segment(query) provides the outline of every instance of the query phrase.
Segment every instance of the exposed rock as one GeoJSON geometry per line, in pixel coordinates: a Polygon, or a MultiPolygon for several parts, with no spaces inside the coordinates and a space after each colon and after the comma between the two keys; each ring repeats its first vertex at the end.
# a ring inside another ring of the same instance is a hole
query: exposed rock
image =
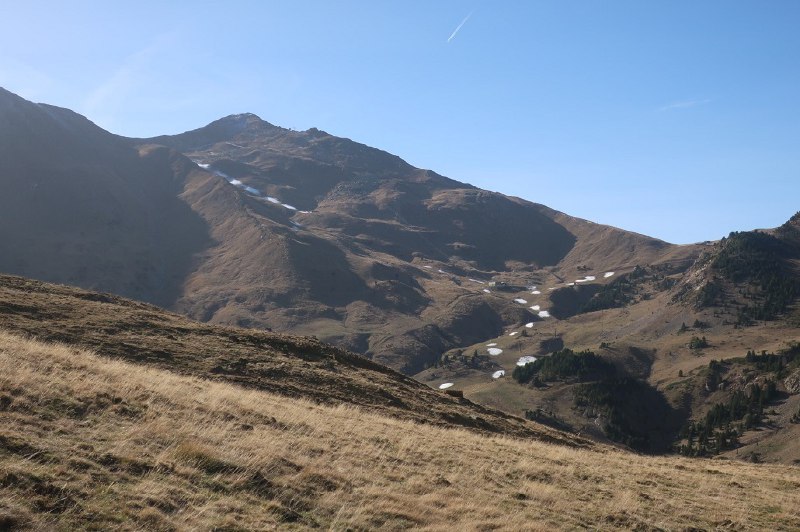
{"type": "Polygon", "coordinates": [[[796,394],[800,393],[800,368],[784,379],[784,384],[788,392],[792,394],[796,394]]]}

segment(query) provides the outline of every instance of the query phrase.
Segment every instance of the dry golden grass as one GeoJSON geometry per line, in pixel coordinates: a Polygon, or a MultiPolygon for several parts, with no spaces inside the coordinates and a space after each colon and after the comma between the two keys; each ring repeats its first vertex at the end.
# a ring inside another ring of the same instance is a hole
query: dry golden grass
{"type": "Polygon", "coordinates": [[[736,462],[644,457],[610,449],[588,450],[415,424],[346,406],[332,407],[107,359],[69,347],[43,344],[0,332],[0,527],[121,529],[263,529],[280,528],[481,530],[492,529],[526,530],[631,528],[679,530],[688,527],[752,530],[800,529],[800,468],[763,465],[736,462]]]}

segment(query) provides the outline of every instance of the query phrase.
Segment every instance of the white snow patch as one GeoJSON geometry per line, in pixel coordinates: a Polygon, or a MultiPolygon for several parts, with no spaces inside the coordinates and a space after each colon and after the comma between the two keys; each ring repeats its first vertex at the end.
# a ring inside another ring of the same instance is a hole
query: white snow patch
{"type": "Polygon", "coordinates": [[[495,342],[490,343],[486,344],[487,347],[493,347],[497,346],[497,343],[495,342]]]}
{"type": "Polygon", "coordinates": [[[444,271],[445,270],[440,269],[436,270],[438,271],[438,273],[444,274],[448,273],[444,271]]]}
{"type": "Polygon", "coordinates": [[[205,163],[196,163],[198,166],[204,169],[209,169],[210,165],[211,164],[205,163]]]}
{"type": "Polygon", "coordinates": [[[244,190],[249,193],[257,196],[261,196],[261,192],[252,187],[246,185],[239,180],[233,179],[229,181],[233,185],[243,189],[244,190]]]}
{"type": "Polygon", "coordinates": [[[576,284],[573,282],[571,283],[567,283],[566,286],[573,286],[576,284]]]}
{"type": "Polygon", "coordinates": [[[492,292],[488,289],[483,289],[483,292],[487,293],[491,293],[492,292]]]}
{"type": "Polygon", "coordinates": [[[503,353],[503,350],[499,348],[493,347],[487,350],[489,355],[493,356],[497,356],[503,353]]]}
{"type": "Polygon", "coordinates": [[[543,310],[538,312],[538,316],[541,318],[546,318],[550,317],[550,315],[549,311],[543,310]]]}
{"type": "Polygon", "coordinates": [[[530,323],[526,323],[525,327],[528,328],[532,328],[534,325],[534,323],[532,322],[528,322],[530,323]]]}
{"type": "Polygon", "coordinates": [[[533,290],[530,294],[537,295],[541,294],[541,291],[537,290],[533,290]]]}
{"type": "Polygon", "coordinates": [[[552,291],[553,291],[557,289],[557,287],[551,287],[547,290],[552,291]]]}
{"type": "Polygon", "coordinates": [[[428,265],[424,265],[423,268],[428,269],[432,269],[432,267],[428,265]]]}
{"type": "Polygon", "coordinates": [[[498,370],[493,373],[492,376],[493,379],[497,379],[503,377],[505,374],[505,370],[498,370]]]}
{"type": "Polygon", "coordinates": [[[608,272],[604,273],[603,277],[606,278],[613,277],[611,276],[615,275],[615,272],[611,271],[612,272],[608,272]]]}
{"type": "Polygon", "coordinates": [[[447,382],[449,383],[444,383],[440,385],[439,384],[439,389],[447,389],[455,385],[453,384],[455,383],[447,382]]]}
{"type": "Polygon", "coordinates": [[[470,278],[468,280],[473,282],[481,284],[486,284],[482,281],[470,278]]]}
{"type": "Polygon", "coordinates": [[[286,208],[290,210],[297,210],[297,208],[291,205],[285,204],[280,204],[285,208],[286,208]]]}
{"type": "Polygon", "coordinates": [[[513,332],[509,333],[509,336],[514,336],[518,334],[519,334],[519,333],[515,331],[516,332],[513,332]]]}
{"type": "Polygon", "coordinates": [[[596,277],[591,275],[588,275],[584,278],[588,281],[592,281],[596,280],[596,277]]]}
{"type": "Polygon", "coordinates": [[[539,311],[540,309],[540,305],[534,305],[530,307],[532,309],[530,310],[539,311]]]}
{"type": "Polygon", "coordinates": [[[279,200],[276,198],[269,196],[265,198],[268,200],[266,201],[277,204],[281,204],[280,200],[279,200]]]}
{"type": "Polygon", "coordinates": [[[519,298],[517,298],[513,300],[520,304],[527,304],[527,301],[525,299],[519,298]]]}
{"type": "Polygon", "coordinates": [[[529,356],[526,356],[520,357],[516,364],[518,366],[525,366],[526,364],[535,362],[537,359],[536,357],[527,355],[529,356]]]}

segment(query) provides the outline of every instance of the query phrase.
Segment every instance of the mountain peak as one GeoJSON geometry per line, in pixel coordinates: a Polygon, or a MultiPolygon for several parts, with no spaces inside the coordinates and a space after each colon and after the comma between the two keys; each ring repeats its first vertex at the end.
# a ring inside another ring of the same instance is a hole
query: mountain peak
{"type": "Polygon", "coordinates": [[[169,145],[180,151],[190,150],[207,147],[220,142],[228,142],[232,141],[242,134],[257,135],[268,133],[273,133],[282,129],[262,119],[253,113],[246,112],[244,113],[232,114],[218,119],[200,128],[173,136],[166,135],[147,139],[139,139],[158,144],[169,145]]]}
{"type": "Polygon", "coordinates": [[[219,122],[238,124],[245,127],[250,126],[269,125],[267,126],[276,127],[263,119],[261,119],[258,115],[247,112],[246,113],[242,113],[227,115],[212,123],[219,122]]]}
{"type": "Polygon", "coordinates": [[[222,133],[223,135],[232,137],[246,131],[253,131],[274,130],[278,127],[266,121],[265,121],[255,114],[251,113],[239,113],[226,116],[212,122],[199,130],[213,130],[218,133],[222,133]]]}

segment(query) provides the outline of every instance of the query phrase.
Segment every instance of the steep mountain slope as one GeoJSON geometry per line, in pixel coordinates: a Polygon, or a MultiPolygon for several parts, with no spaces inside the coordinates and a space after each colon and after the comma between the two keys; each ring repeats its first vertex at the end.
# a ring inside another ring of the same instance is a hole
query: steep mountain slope
{"type": "Polygon", "coordinates": [[[0,198],[0,271],[106,290],[167,306],[180,294],[182,281],[193,267],[192,256],[208,244],[207,224],[179,197],[193,180],[213,178],[176,153],[164,148],[137,150],[126,140],[107,133],[84,118],[68,110],[41,104],[32,104],[0,88],[0,182],[4,191],[0,198]]]}
{"type": "MultiPolygon", "coordinates": [[[[170,146],[237,185],[247,199],[246,210],[263,232],[258,241],[229,231],[212,233],[222,245],[212,253],[215,258],[203,265],[176,307],[179,311],[213,322],[263,326],[312,334],[365,354],[391,366],[411,373],[435,362],[443,351],[498,335],[506,326],[538,319],[537,312],[518,304],[511,295],[487,288],[486,283],[495,278],[522,287],[577,274],[591,264],[599,268],[630,269],[637,264],[692,257],[695,248],[680,248],[643,236],[573,218],[540,205],[486,191],[411,166],[395,156],[315,129],[299,132],[278,128],[250,114],[229,116],[195,131],[145,141],[170,146]],[[225,269],[231,263],[248,265],[234,273],[225,269]]],[[[195,211],[204,213],[202,205],[194,205],[195,211]]]]}
{"type": "Polygon", "coordinates": [[[0,525],[5,530],[156,530],[375,529],[486,530],[624,529],[647,530],[797,530],[800,526],[800,469],[738,462],[644,457],[599,446],[589,450],[418,424],[347,406],[332,407],[221,382],[214,382],[99,356],[72,347],[48,345],[0,332],[0,525]]]}
{"type": "Polygon", "coordinates": [[[567,278],[590,268],[632,269],[636,265],[690,257],[697,251],[574,218],[530,202],[482,190],[412,166],[395,156],[315,129],[299,132],[278,128],[250,114],[229,116],[192,132],[144,140],[126,139],[110,134],[69,110],[29,102],[3,90],[0,94],[0,177],[5,192],[0,200],[0,271],[113,292],[163,306],[203,321],[313,335],[412,374],[436,362],[443,351],[497,336],[507,326],[539,319],[536,311],[516,303],[512,295],[485,286],[494,278],[522,287],[567,278]]]}

